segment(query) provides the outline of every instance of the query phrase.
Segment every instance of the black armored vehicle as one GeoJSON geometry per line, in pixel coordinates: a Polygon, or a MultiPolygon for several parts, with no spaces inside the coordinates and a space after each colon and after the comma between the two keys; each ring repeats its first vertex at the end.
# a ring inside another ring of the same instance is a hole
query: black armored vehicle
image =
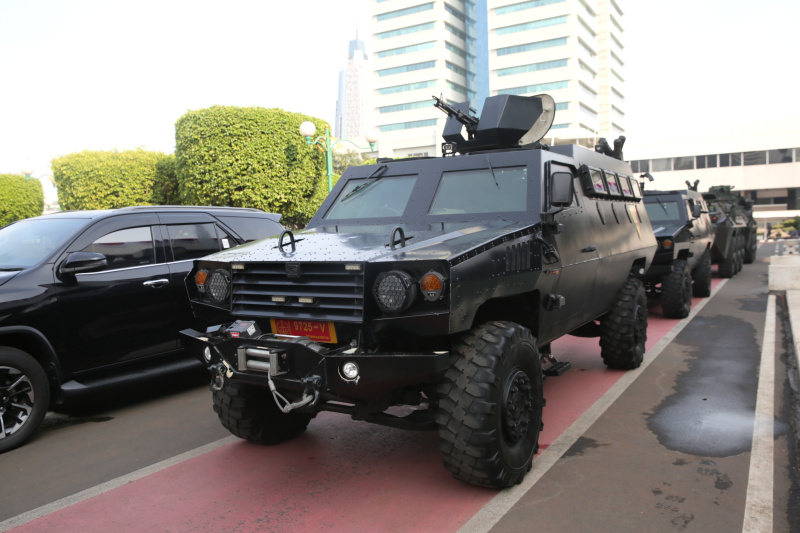
{"type": "Polygon", "coordinates": [[[240,438],[273,445],[301,433],[318,411],[349,414],[353,419],[411,429],[438,429],[445,466],[459,479],[482,486],[505,487],[518,483],[530,468],[542,425],[544,374],[558,375],[570,366],[552,357],[550,343],[564,334],[599,337],[602,357],[610,368],[631,369],[641,365],[646,341],[647,301],[641,278],[657,247],[637,183],[623,160],[575,146],[548,147],[538,142],[553,122],[555,103],[548,95],[525,97],[504,95],[487,98],[479,121],[464,104],[451,105],[436,98],[436,106],[447,112],[442,157],[392,160],[347,169],[306,228],[198,260],[186,281],[195,314],[206,317],[222,316],[222,324],[203,332],[183,330],[184,343],[211,369],[214,408],[224,426],[240,438]]]}
{"type": "Polygon", "coordinates": [[[664,316],[671,318],[685,318],[691,310],[691,297],[706,297],[710,295],[712,274],[710,250],[714,237],[714,228],[708,214],[708,208],[701,194],[692,188],[685,190],[659,191],[644,191],[644,203],[658,243],[658,249],[645,278],[650,295],[660,296],[664,316]]]}

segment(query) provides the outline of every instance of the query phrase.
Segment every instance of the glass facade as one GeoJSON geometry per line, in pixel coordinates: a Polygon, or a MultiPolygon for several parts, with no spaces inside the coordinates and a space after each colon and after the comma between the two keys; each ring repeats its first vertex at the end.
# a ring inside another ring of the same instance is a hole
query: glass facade
{"type": "Polygon", "coordinates": [[[735,153],[716,154],[667,158],[647,160],[636,160],[630,162],[635,172],[643,172],[648,171],[649,163],[653,164],[653,171],[687,170],[737,166],[746,166],[800,162],[800,148],[776,149],[735,153]]]}

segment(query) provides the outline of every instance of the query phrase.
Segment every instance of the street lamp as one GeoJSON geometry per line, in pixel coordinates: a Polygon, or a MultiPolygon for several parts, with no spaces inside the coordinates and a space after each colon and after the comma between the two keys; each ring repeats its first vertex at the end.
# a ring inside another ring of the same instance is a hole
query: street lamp
{"type": "MultiPolygon", "coordinates": [[[[335,140],[331,137],[329,128],[325,127],[325,135],[312,140],[316,132],[316,127],[311,121],[305,121],[300,125],[299,132],[305,138],[307,145],[318,145],[326,152],[326,165],[328,184],[328,191],[332,190],[332,180],[333,168],[332,153],[339,144],[343,142],[348,142],[357,148],[366,150],[368,148],[356,145],[353,141],[346,139],[339,139],[335,140]]],[[[365,139],[369,144],[370,150],[374,151],[378,136],[377,131],[371,130],[366,133],[365,139]]]]}

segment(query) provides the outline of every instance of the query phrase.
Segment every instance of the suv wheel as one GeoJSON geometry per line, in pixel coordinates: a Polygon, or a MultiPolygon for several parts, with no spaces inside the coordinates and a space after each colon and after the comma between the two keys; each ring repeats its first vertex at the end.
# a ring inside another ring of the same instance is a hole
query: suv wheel
{"type": "Polygon", "coordinates": [[[752,264],[755,260],[757,252],[758,245],[756,236],[753,230],[749,236],[749,244],[746,246],[744,258],[744,264],[752,264]]]}
{"type": "Polygon", "coordinates": [[[692,290],[693,297],[708,297],[711,293],[711,287],[712,275],[710,254],[707,250],[700,258],[698,264],[692,274],[693,281],[692,290]]]}
{"type": "Polygon", "coordinates": [[[274,445],[294,437],[305,431],[313,415],[293,412],[283,413],[278,407],[270,391],[266,388],[229,382],[219,391],[213,391],[213,407],[223,426],[236,436],[255,443],[274,445]]]}
{"type": "Polygon", "coordinates": [[[671,266],[671,272],[662,279],[662,308],[664,316],[668,318],[686,318],[691,310],[692,286],[692,281],[688,265],[685,260],[675,260],[671,266]]]}
{"type": "Polygon", "coordinates": [[[519,483],[531,467],[534,454],[538,451],[538,438],[542,427],[543,395],[543,373],[535,339],[529,330],[515,323],[498,321],[484,324],[471,330],[451,351],[450,366],[438,388],[438,407],[436,417],[439,434],[439,448],[443,453],[445,466],[455,478],[475,485],[497,488],[509,487],[519,483]]]}
{"type": "Polygon", "coordinates": [[[601,318],[601,335],[600,339],[601,353],[604,362],[609,368],[626,370],[638,368],[642,364],[647,336],[647,299],[642,281],[634,278],[629,278],[619,293],[611,310],[601,318]]]}
{"type": "Polygon", "coordinates": [[[42,421],[49,407],[50,391],[46,373],[36,360],[26,353],[14,348],[0,347],[0,453],[5,452],[21,445],[31,437],[42,421]]]}

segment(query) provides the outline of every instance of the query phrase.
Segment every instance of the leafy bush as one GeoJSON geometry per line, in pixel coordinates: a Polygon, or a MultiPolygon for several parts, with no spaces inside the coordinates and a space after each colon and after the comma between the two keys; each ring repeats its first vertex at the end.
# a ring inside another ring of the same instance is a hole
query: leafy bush
{"type": "Polygon", "coordinates": [[[54,182],[58,190],[59,204],[63,210],[100,209],[116,208],[134,205],[148,205],[152,203],[156,176],[156,166],[159,161],[168,156],[162,153],[138,149],[119,151],[86,151],[70,154],[54,159],[51,163],[54,182]]]}
{"type": "Polygon", "coordinates": [[[174,155],[169,155],[157,161],[156,166],[155,180],[153,186],[153,192],[152,203],[155,205],[182,205],[179,196],[179,188],[176,169],[176,159],[174,155]]]}
{"type": "Polygon", "coordinates": [[[24,176],[11,174],[0,174],[0,227],[21,219],[42,215],[44,207],[44,193],[40,182],[36,179],[27,180],[24,176]]]}
{"type": "Polygon", "coordinates": [[[305,225],[327,195],[325,153],[314,146],[308,147],[298,130],[301,123],[308,120],[314,123],[318,132],[323,132],[327,124],[322,120],[277,109],[215,106],[208,108],[189,112],[178,119],[176,126],[176,165],[179,194],[184,204],[252,207],[283,214],[282,223],[289,226],[300,227],[305,225]]]}

